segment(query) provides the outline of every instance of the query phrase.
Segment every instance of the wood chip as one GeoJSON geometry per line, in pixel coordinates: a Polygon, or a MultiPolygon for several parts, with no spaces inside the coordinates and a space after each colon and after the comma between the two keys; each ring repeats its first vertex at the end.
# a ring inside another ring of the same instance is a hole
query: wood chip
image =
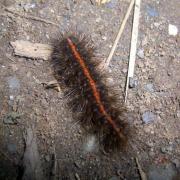
{"type": "Polygon", "coordinates": [[[14,42],[10,42],[10,43],[12,46],[14,50],[15,55],[22,56],[20,57],[25,57],[35,59],[39,59],[48,60],[52,52],[52,46],[47,44],[35,43],[34,43],[27,41],[21,40],[17,40],[14,42]]]}

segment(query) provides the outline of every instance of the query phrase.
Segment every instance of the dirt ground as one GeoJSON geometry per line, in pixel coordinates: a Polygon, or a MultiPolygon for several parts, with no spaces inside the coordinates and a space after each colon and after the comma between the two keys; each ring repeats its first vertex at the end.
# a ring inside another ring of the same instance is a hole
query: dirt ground
{"type": "MultiPolygon", "coordinates": [[[[49,61],[44,61],[40,59],[31,59],[14,55],[10,42],[17,40],[24,40],[41,43],[50,44],[57,34],[68,29],[76,29],[90,35],[102,59],[107,57],[129,4],[129,0],[114,0],[102,6],[97,6],[89,0],[0,0],[0,148],[0,179],[7,180],[17,179],[22,162],[25,146],[24,134],[28,127],[33,127],[37,142],[40,159],[45,179],[52,179],[52,171],[53,157],[55,156],[56,166],[54,179],[98,180],[141,179],[140,171],[136,162],[136,157],[141,167],[149,180],[170,180],[178,176],[180,168],[180,67],[180,34],[173,36],[168,33],[169,24],[175,25],[180,30],[180,0],[174,0],[150,0],[142,1],[136,66],[134,79],[132,83],[133,87],[129,90],[127,107],[133,116],[131,123],[138,129],[133,136],[131,147],[125,152],[117,152],[113,154],[108,154],[100,149],[95,137],[85,134],[79,124],[75,122],[65,103],[63,92],[45,88],[44,83],[55,80],[49,61]],[[3,9],[3,6],[21,14],[26,14],[42,18],[57,23],[59,27],[29,18],[22,18],[3,9]]],[[[131,14],[109,68],[110,73],[119,89],[119,96],[123,96],[127,70],[132,24],[132,14],[131,14]]]]}

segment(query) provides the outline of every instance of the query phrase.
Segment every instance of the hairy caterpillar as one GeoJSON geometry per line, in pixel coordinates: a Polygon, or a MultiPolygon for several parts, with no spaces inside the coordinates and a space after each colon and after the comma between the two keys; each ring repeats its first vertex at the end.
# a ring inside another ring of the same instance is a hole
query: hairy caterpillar
{"type": "Polygon", "coordinates": [[[57,79],[61,86],[65,86],[66,92],[70,97],[69,105],[73,111],[78,113],[78,117],[82,123],[86,126],[90,126],[95,131],[101,134],[100,139],[105,147],[111,148],[119,144],[122,148],[126,144],[127,140],[127,123],[122,119],[124,110],[123,106],[119,107],[118,109],[113,106],[117,101],[115,97],[109,96],[108,89],[102,80],[102,76],[97,70],[97,60],[95,57],[95,49],[91,44],[88,38],[81,34],[70,34],[62,35],[54,44],[54,49],[52,55],[52,60],[56,79],[57,79]]]}

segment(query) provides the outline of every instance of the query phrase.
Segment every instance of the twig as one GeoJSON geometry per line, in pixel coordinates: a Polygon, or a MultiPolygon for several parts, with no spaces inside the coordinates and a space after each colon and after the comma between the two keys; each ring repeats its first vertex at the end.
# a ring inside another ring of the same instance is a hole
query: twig
{"type": "Polygon", "coordinates": [[[135,158],[136,162],[139,172],[141,179],[142,180],[147,180],[147,179],[146,175],[142,169],[137,157],[135,158]]]}
{"type": "Polygon", "coordinates": [[[9,8],[4,7],[3,9],[8,12],[17,16],[21,17],[22,18],[29,19],[42,22],[44,23],[53,25],[59,27],[59,25],[58,24],[51,21],[47,20],[37,17],[25,14],[22,14],[9,9],[9,8]]]}
{"type": "Polygon", "coordinates": [[[128,9],[121,25],[119,31],[115,40],[112,48],[109,55],[104,64],[104,68],[107,68],[109,65],[114,53],[117,46],[119,40],[125,27],[127,21],[130,15],[130,13],[133,7],[135,0],[131,0],[130,4],[129,5],[128,9]]]}
{"type": "Polygon", "coordinates": [[[134,12],[133,25],[131,41],[130,58],[129,57],[128,71],[126,83],[125,92],[125,104],[127,100],[127,94],[129,85],[129,81],[131,77],[132,79],[134,74],[134,70],[136,55],[137,46],[138,32],[139,22],[140,8],[141,0],[136,0],[135,3],[135,8],[134,12]]]}

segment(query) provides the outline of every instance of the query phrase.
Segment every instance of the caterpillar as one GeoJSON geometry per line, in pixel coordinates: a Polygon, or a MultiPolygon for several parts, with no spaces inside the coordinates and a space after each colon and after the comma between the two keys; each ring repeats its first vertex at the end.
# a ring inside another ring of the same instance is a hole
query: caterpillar
{"type": "Polygon", "coordinates": [[[125,110],[122,104],[119,108],[114,106],[117,102],[116,98],[109,95],[109,90],[103,80],[103,76],[97,69],[99,63],[96,57],[95,49],[90,39],[81,33],[67,33],[60,36],[54,43],[54,48],[52,54],[52,59],[54,74],[60,85],[64,89],[65,96],[71,97],[67,104],[70,106],[73,112],[78,114],[78,119],[85,127],[89,127],[99,134],[100,140],[106,149],[111,149],[118,146],[124,147],[127,143],[128,129],[128,124],[124,121],[123,116],[125,110]]]}

